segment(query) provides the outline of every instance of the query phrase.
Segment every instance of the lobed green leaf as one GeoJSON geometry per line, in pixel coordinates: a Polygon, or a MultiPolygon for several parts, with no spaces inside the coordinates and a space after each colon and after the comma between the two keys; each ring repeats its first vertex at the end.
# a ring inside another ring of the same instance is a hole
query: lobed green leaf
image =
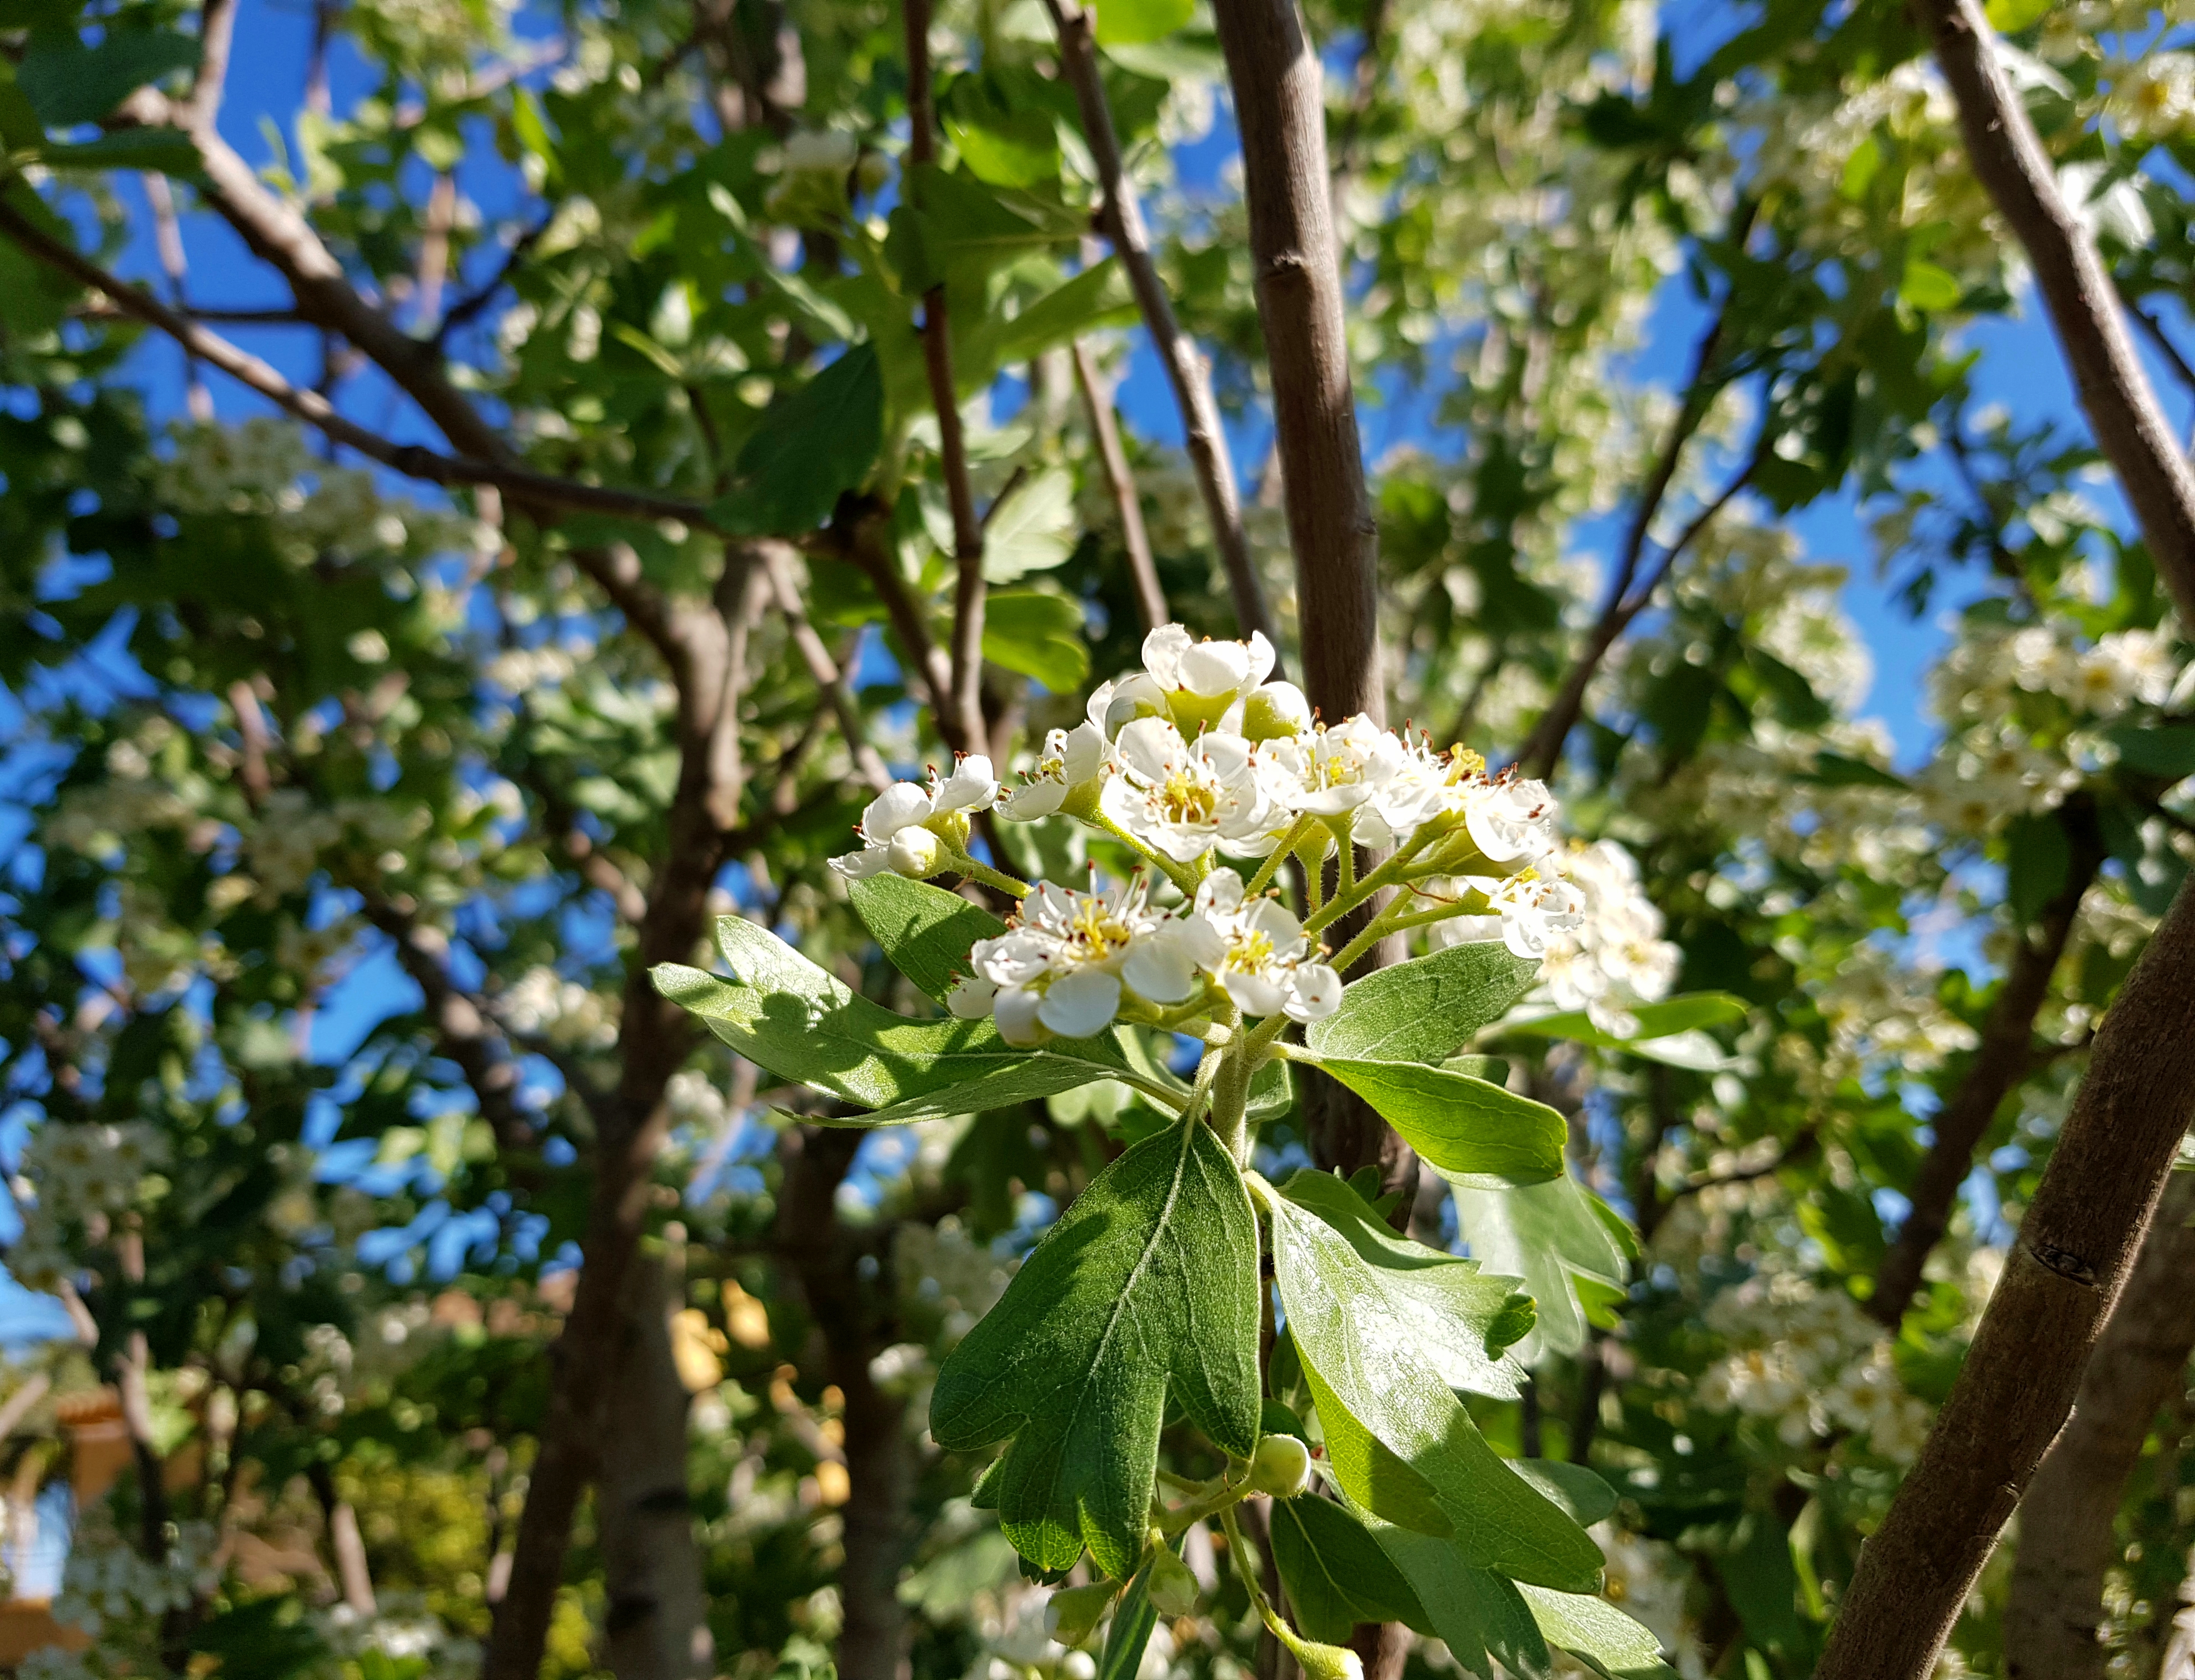
{"type": "Polygon", "coordinates": [[[1305,1044],[1321,1056],[1432,1064],[1442,1062],[1524,998],[1538,978],[1539,964],[1517,957],[1496,941],[1461,945],[1374,972],[1347,986],[1335,1012],[1306,1027],[1305,1044]]]}
{"type": "Polygon", "coordinates": [[[1594,1314],[1602,1303],[1622,1296],[1634,1247],[1619,1218],[1568,1175],[1552,1182],[1503,1192],[1459,1187],[1454,1192],[1460,1227],[1474,1255],[1491,1269],[1518,1274],[1538,1305],[1537,1326],[1518,1344],[1518,1355],[1529,1365],[1549,1352],[1572,1355],[1582,1349],[1594,1314]]]}
{"type": "Polygon", "coordinates": [[[931,1401],[930,1432],[948,1449],[969,1452],[1012,1437],[994,1486],[1003,1529],[1023,1556],[1043,1570],[1070,1568],[1086,1546],[1108,1574],[1129,1576],[1144,1551],[1161,1430],[1171,1399],[1222,1450],[1247,1458],[1259,1439],[1259,1299],[1257,1227],[1239,1170],[1207,1126],[1174,1126],[1127,1150],[1093,1182],[1028,1257],[999,1303],[957,1347],[941,1369],[931,1401]]]}

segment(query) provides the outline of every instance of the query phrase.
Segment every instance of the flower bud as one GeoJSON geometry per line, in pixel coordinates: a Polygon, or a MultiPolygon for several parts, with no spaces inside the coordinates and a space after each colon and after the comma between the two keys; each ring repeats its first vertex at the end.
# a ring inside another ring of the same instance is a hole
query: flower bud
{"type": "Polygon", "coordinates": [[[887,846],[888,863],[894,872],[916,880],[925,878],[937,870],[943,849],[938,837],[923,827],[902,829],[892,837],[887,846]]]}
{"type": "Polygon", "coordinates": [[[1310,728],[1312,720],[1307,699],[1293,683],[1277,682],[1263,685],[1245,697],[1241,734],[1253,742],[1292,738],[1310,728]]]}
{"type": "Polygon", "coordinates": [[[1300,1640],[1292,1643],[1291,1652],[1308,1680],[1364,1680],[1363,1663],[1357,1651],[1345,1648],[1300,1640]]]}
{"type": "Polygon", "coordinates": [[[1152,1605],[1166,1616],[1181,1616],[1191,1614],[1198,1603],[1201,1590],[1193,1573],[1172,1551],[1161,1546],[1154,1549],[1146,1580],[1146,1594],[1152,1605]]]}
{"type": "Polygon", "coordinates": [[[1046,1608],[1046,1625],[1048,1636],[1063,1645],[1079,1646],[1093,1635],[1115,1597],[1115,1586],[1110,1583],[1054,1591],[1046,1608]]]}
{"type": "Polygon", "coordinates": [[[1283,1499],[1293,1498],[1306,1490],[1311,1480],[1311,1459],[1308,1447],[1294,1435],[1267,1435],[1259,1442],[1253,1459],[1249,1480],[1257,1492],[1283,1499]]]}

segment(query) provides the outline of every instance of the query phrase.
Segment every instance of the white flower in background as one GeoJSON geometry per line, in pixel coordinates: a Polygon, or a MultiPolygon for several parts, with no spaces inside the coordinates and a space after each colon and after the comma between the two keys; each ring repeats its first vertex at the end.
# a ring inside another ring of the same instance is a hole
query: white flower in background
{"type": "MultiPolygon", "coordinates": [[[[1262,634],[1253,633],[1247,642],[1195,641],[1185,627],[1172,623],[1149,632],[1142,647],[1144,669],[1101,686],[1089,698],[1087,718],[1109,739],[1116,737],[1124,726],[1139,718],[1169,718],[1184,733],[1193,735],[1203,729],[1231,728],[1227,714],[1253,691],[1259,689],[1275,665],[1275,652],[1262,634]]],[[[1289,704],[1286,696],[1273,695],[1267,711],[1286,711],[1289,704]]]]}
{"type": "Polygon", "coordinates": [[[2166,702],[2179,670],[2169,635],[2160,630],[2135,629],[2109,633],[2071,663],[2071,669],[2054,686],[2071,703],[2097,716],[2113,716],[2135,703],[2159,706],[2166,702]]]}
{"type": "Polygon", "coordinates": [[[1472,876],[1428,880],[1417,889],[1426,897],[1461,901],[1467,912],[1431,925],[1429,941],[1437,948],[1501,940],[1513,954],[1528,961],[1542,961],[1561,937],[1576,931],[1584,916],[1584,895],[1565,880],[1530,867],[1507,877],[1472,876]]]}
{"type": "Polygon", "coordinates": [[[1103,814],[1140,843],[1178,863],[1190,863],[1219,843],[1239,854],[1269,849],[1273,831],[1287,820],[1260,784],[1251,744],[1238,736],[1210,732],[1189,743],[1171,721],[1147,716],[1125,724],[1115,744],[1115,774],[1104,785],[1099,798],[1103,814]]]}
{"type": "Polygon", "coordinates": [[[1100,729],[1086,722],[1070,731],[1054,728],[1047,735],[1038,759],[1022,786],[1005,791],[998,803],[999,814],[1011,821],[1034,820],[1057,813],[1073,791],[1086,785],[1103,773],[1106,745],[1100,729]]]}
{"type": "Polygon", "coordinates": [[[39,1205],[54,1221],[120,1211],[134,1203],[145,1177],[169,1163],[168,1142],[148,1122],[135,1121],[115,1124],[57,1122],[49,1120],[32,1131],[24,1150],[23,1170],[38,1187],[39,1205]]]}
{"type": "Polygon", "coordinates": [[[1681,953],[1674,944],[1662,938],[1664,918],[1645,895],[1636,862],[1621,845],[1606,840],[1571,851],[1563,861],[1563,875],[1583,900],[1577,926],[1555,934],[1548,941],[1541,975],[1558,1010],[1585,1010],[1595,1027],[1617,1037],[1629,1036],[1639,1029],[1629,1009],[1667,997],[1677,975],[1681,953]]]}
{"type": "Polygon", "coordinates": [[[924,877],[937,870],[944,848],[936,826],[941,820],[957,817],[964,825],[968,814],[992,808],[1001,791],[988,757],[973,754],[958,761],[951,775],[940,783],[934,774],[930,789],[911,782],[897,782],[884,791],[865,809],[856,831],[864,843],[862,850],[832,858],[830,866],[849,879],[864,879],[888,871],[913,878],[924,877]]]}
{"type": "Polygon", "coordinates": [[[565,977],[550,966],[535,964],[521,975],[498,998],[498,1015],[518,1033],[545,1038],[550,1044],[568,1050],[604,1050],[617,1042],[619,1013],[617,1003],[594,987],[565,977]]]}
{"type": "Polygon", "coordinates": [[[1127,992],[1160,1006],[1185,1002],[1198,987],[1191,932],[1180,919],[1148,906],[1149,882],[1141,873],[1104,892],[1085,893],[1042,882],[1031,892],[1005,935],[977,942],[970,953],[976,973],[956,987],[947,999],[953,1015],[966,1020],[991,1012],[1000,1033],[1010,1044],[1033,1045],[1052,1035],[1086,1038],[1111,1025],[1127,992]]]}
{"type": "Polygon", "coordinates": [[[1340,977],[1328,964],[1305,960],[1311,954],[1309,941],[1297,918],[1273,896],[1246,899],[1243,880],[1233,869],[1216,869],[1197,889],[1191,923],[1196,961],[1212,973],[1236,1006],[1247,1015],[1266,1016],[1279,1011],[1304,1022],[1330,1014],[1339,1004],[1340,977]]]}

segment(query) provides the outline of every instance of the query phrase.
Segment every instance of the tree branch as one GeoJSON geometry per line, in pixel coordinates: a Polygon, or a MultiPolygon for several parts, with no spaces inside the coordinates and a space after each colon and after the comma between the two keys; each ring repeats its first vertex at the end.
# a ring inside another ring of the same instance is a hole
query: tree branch
{"type": "Polygon", "coordinates": [[[2103,1020],[2090,1066],[1949,1399],[1881,1525],[1866,1542],[1828,1640],[1816,1680],[1920,1680],[1927,1674],[2038,1461],[2064,1424],[2099,1329],[2112,1307],[2195,1108],[2195,889],[2184,885],[2103,1020]]]}
{"type": "Polygon", "coordinates": [[[1262,632],[1278,651],[1279,637],[1243,529],[1239,492],[1206,364],[1192,342],[1183,333],[1153,259],[1150,241],[1135,191],[1128,181],[1096,55],[1092,15],[1073,0],[1047,0],[1059,38],[1063,71],[1073,89],[1103,194],[1101,223],[1131,282],[1143,319],[1167,372],[1182,420],[1185,443],[1230,586],[1242,635],[1262,632]]]}
{"type": "Polygon", "coordinates": [[[1744,471],[1696,519],[1663,555],[1644,590],[1633,590],[1652,526],[1679,468],[1685,446],[1702,423],[1722,383],[1715,369],[1728,319],[1727,305],[1700,341],[1679,412],[1639,498],[1599,617],[1557,693],[1517,757],[1525,775],[1544,780],[1558,764],[1565,741],[1582,715],[1585,693],[1615,642],[1644,608],[1679,554],[1750,478],[1769,434],[1764,423],[1761,444],[1744,471]]]}
{"type": "Polygon", "coordinates": [[[2163,1404],[2182,1387],[2195,1337],[2195,1173],[2176,1172],[2163,1192],[2139,1257],[2088,1361],[2071,1419],[2040,1465],[2020,1506],[2019,1535],[2005,1615],[2004,1648],[2011,1680],[2105,1680],[2111,1653],[2099,1637],[2106,1574],[2122,1560],[2114,1530],[2123,1490],[2163,1404]]]}
{"type": "Polygon", "coordinates": [[[1123,543],[1138,607],[1147,630],[1155,630],[1169,622],[1171,616],[1158,576],[1134,480],[1122,446],[1110,391],[1103,388],[1088,348],[1078,339],[1070,345],[1074,376],[1085,405],[1107,485],[1122,526],[1123,543]]]}
{"type": "Polygon", "coordinates": [[[873,745],[867,740],[850,683],[805,616],[796,580],[791,575],[789,549],[773,543],[765,546],[763,560],[771,591],[809,673],[830,703],[854,762],[866,782],[879,792],[895,780],[873,745]]]}
{"type": "MultiPolygon", "coordinates": [[[[979,751],[987,736],[981,696],[982,648],[987,590],[982,571],[984,536],[974,503],[953,365],[947,296],[942,280],[924,294],[921,334],[928,383],[939,428],[940,457],[952,521],[956,573],[951,647],[949,706],[968,745],[959,751],[979,751]]],[[[936,127],[929,48],[930,0],[902,0],[908,82],[910,186],[919,198],[921,170],[936,162],[936,127]]]]}
{"type": "Polygon", "coordinates": [[[2028,255],[2082,404],[2103,452],[2117,471],[2163,583],[2186,627],[2195,633],[2195,474],[2181,454],[2135,349],[2118,307],[2117,295],[2090,235],[2060,188],[2054,168],[1996,51],[1996,33],[1976,0],[1910,0],[1916,19],[1932,37],[1938,62],[1956,99],[1971,166],[2028,255]]]}
{"type": "Polygon", "coordinates": [[[2065,882],[2043,910],[2033,939],[2020,929],[2018,947],[1985,1021],[1981,1039],[1962,1080],[1933,1121],[1933,1139],[1909,1189],[1910,1212],[1881,1261],[1866,1310],[1894,1332],[1922,1284],[1925,1263],[1946,1229],[1961,1188],[1971,1171],[1974,1154],[1995,1121],[2000,1106],[2034,1066],[2034,1025],[2077,920],[2081,901],[2100,869],[2105,854],[2092,803],[2077,795],[2059,814],[2071,849],[2065,882]]]}
{"type": "Polygon", "coordinates": [[[871,505],[843,522],[838,521],[809,544],[812,549],[858,567],[870,579],[884,603],[903,652],[927,693],[936,727],[950,749],[958,752],[982,751],[982,734],[971,737],[964,732],[959,714],[953,706],[950,669],[930,633],[920,606],[901,576],[890,549],[884,540],[884,525],[879,511],[871,505]]]}
{"type": "Polygon", "coordinates": [[[1242,135],[1256,295],[1269,363],[1285,505],[1296,567],[1303,684],[1311,702],[1333,722],[1358,713],[1385,722],[1385,698],[1378,630],[1377,530],[1364,472],[1353,394],[1324,133],[1324,70],[1294,0],[1219,0],[1214,11],[1242,135]]]}

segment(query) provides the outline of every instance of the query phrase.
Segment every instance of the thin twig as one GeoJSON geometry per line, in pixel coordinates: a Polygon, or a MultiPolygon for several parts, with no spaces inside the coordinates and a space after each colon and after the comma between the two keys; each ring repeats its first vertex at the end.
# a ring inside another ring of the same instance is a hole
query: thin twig
{"type": "Polygon", "coordinates": [[[854,762],[866,781],[879,792],[894,780],[878,751],[867,739],[849,678],[832,657],[804,614],[797,581],[791,575],[791,551],[781,544],[764,544],[763,559],[776,606],[786,621],[789,632],[811,676],[829,701],[854,762]]]}
{"type": "Polygon", "coordinates": [[[1278,635],[1244,532],[1239,493],[1207,365],[1192,341],[1182,331],[1155,265],[1137,194],[1128,180],[1096,54],[1093,16],[1074,0],[1047,0],[1060,43],[1062,69],[1073,89],[1103,195],[1101,221],[1106,237],[1126,269],[1144,322],[1168,377],[1183,423],[1184,440],[1232,595],[1239,626],[1245,636],[1261,632],[1278,650],[1278,635]]]}
{"type": "Polygon", "coordinates": [[[1070,345],[1074,376],[1086,407],[1108,487],[1120,520],[1132,586],[1147,630],[1155,630],[1169,622],[1171,615],[1156,570],[1138,492],[1121,442],[1110,389],[1103,388],[1088,347],[1078,338],[1070,345]]]}

